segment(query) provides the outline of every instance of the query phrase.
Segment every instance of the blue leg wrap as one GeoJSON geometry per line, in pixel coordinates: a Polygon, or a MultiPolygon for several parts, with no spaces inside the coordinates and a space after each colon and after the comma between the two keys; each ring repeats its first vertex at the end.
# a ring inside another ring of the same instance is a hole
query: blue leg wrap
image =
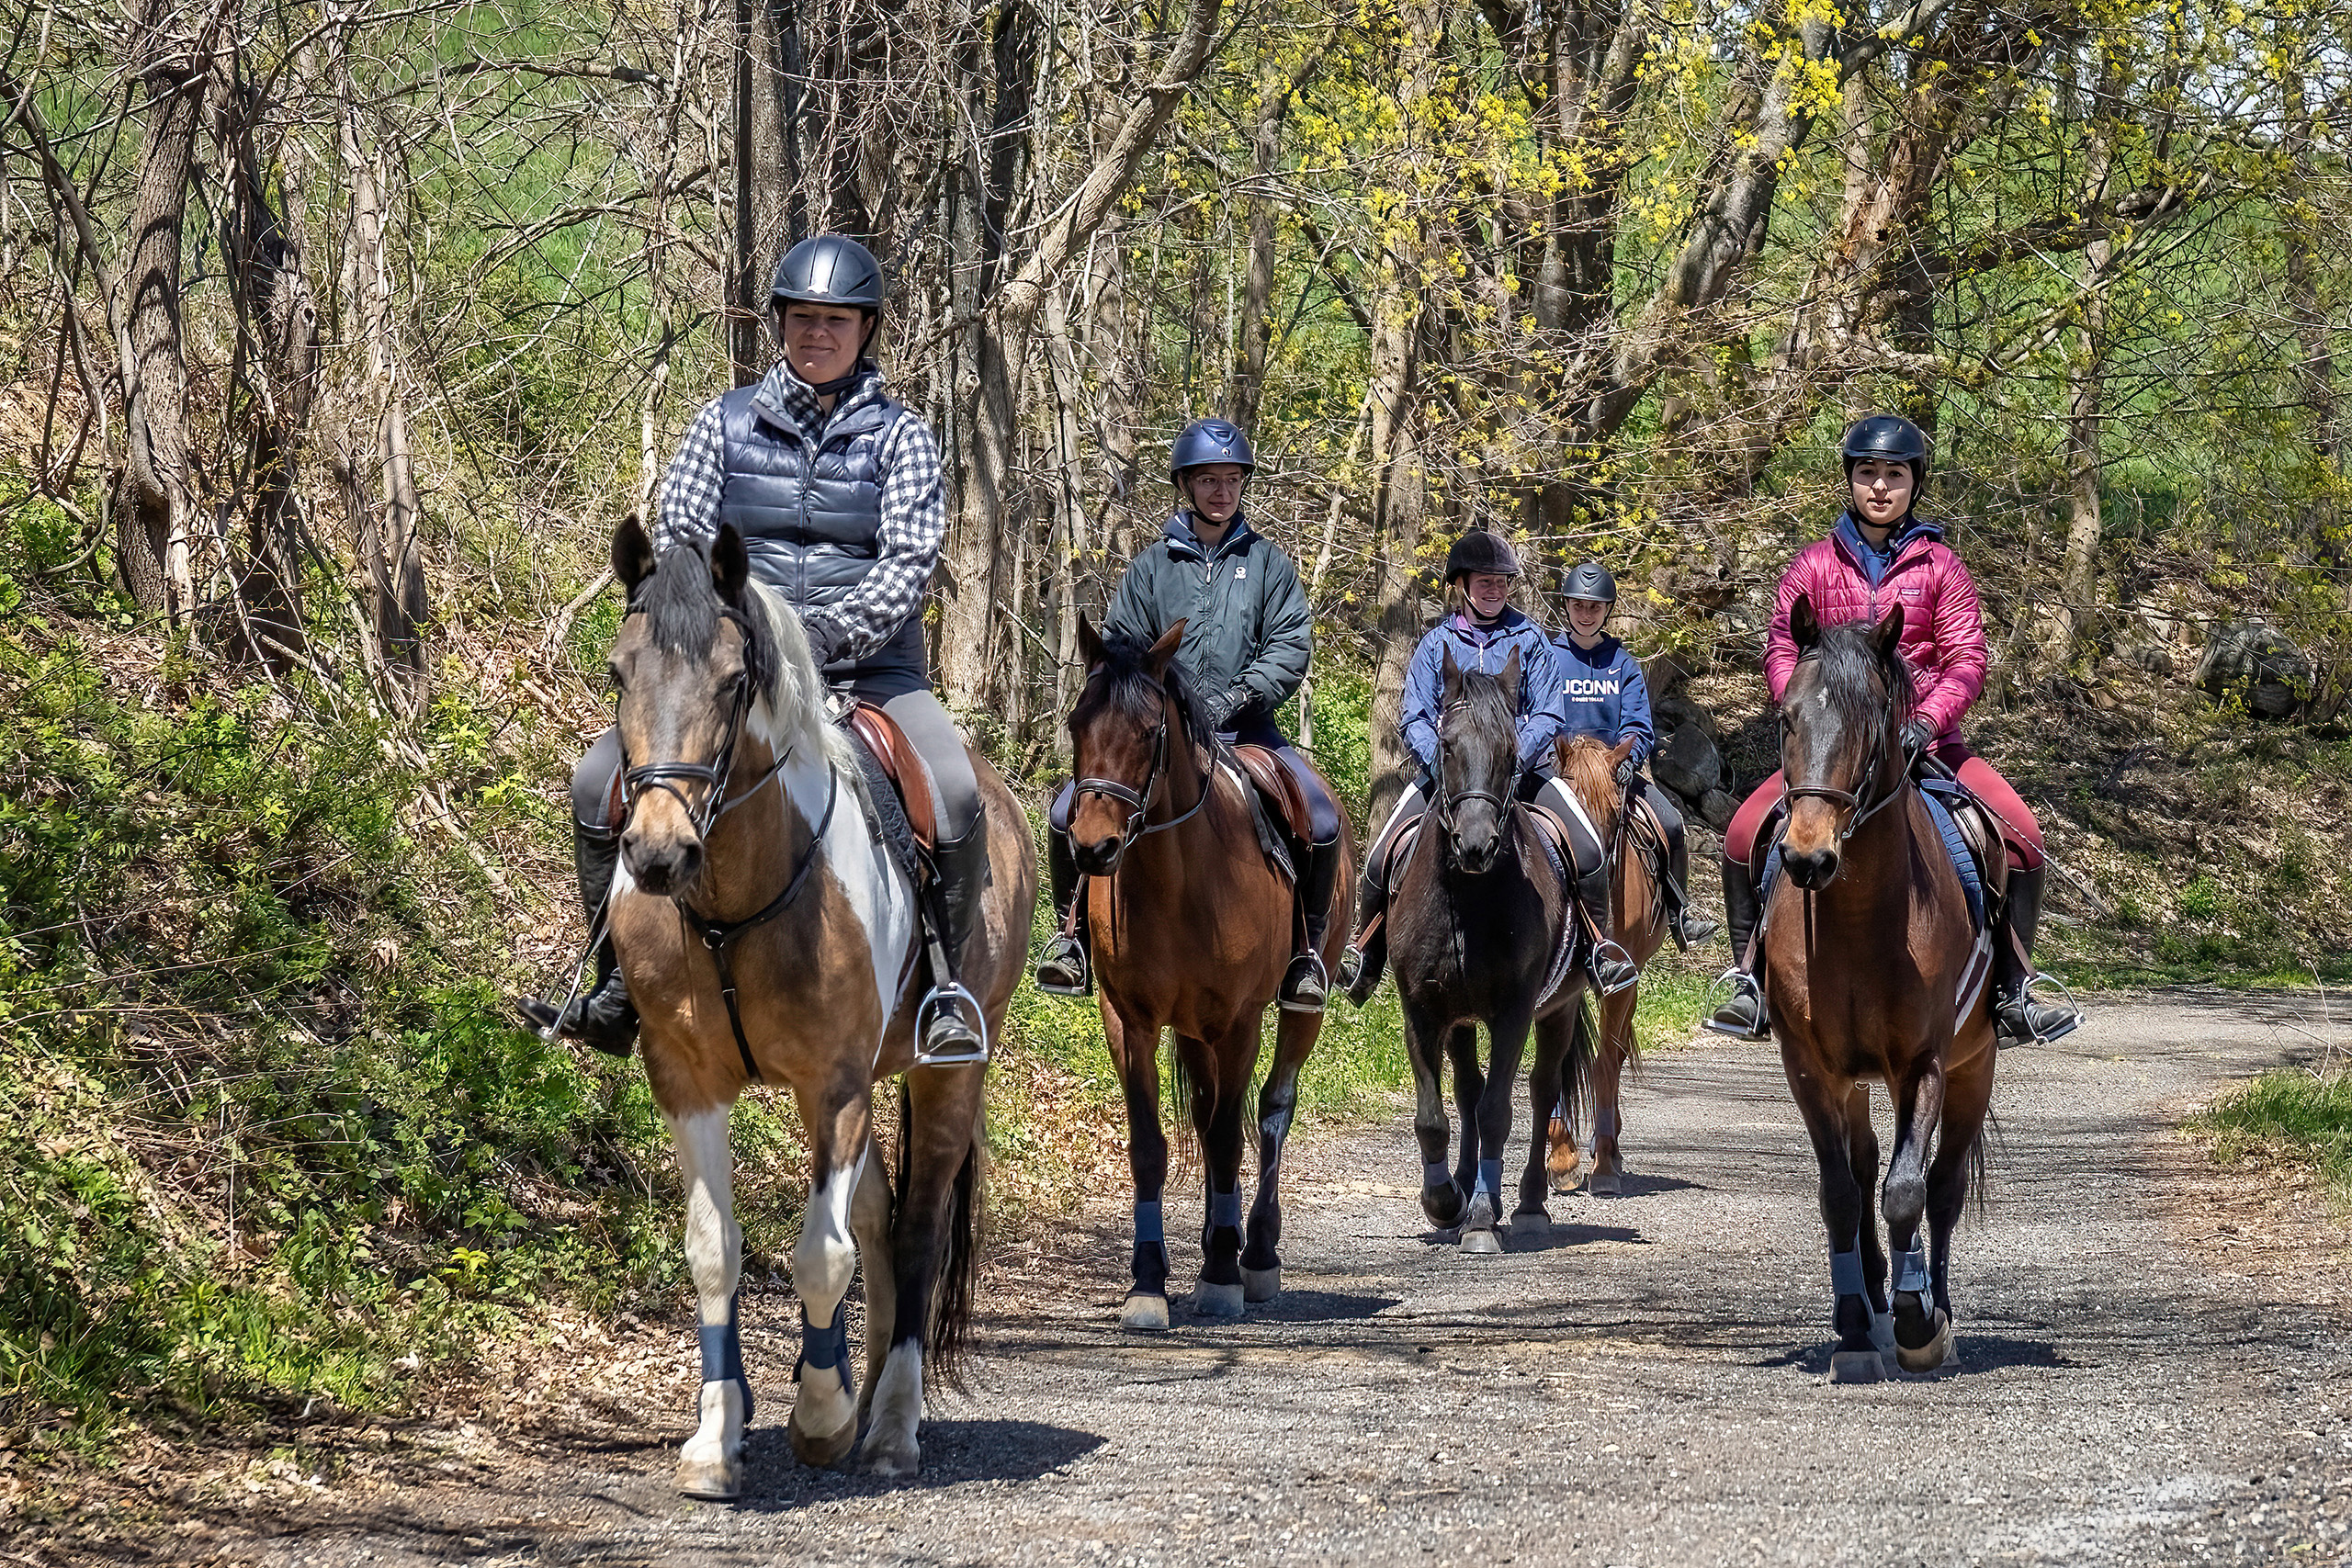
{"type": "Polygon", "coordinates": [[[802,1305],[803,1342],[799,1364],[801,1368],[837,1371],[845,1393],[854,1394],[854,1382],[850,1366],[844,1306],[837,1303],[831,1325],[820,1328],[809,1324],[806,1303],[802,1305]]]}
{"type": "Polygon", "coordinates": [[[1613,1108],[1604,1108],[1595,1111],[1593,1119],[1593,1132],[1596,1139],[1615,1136],[1619,1130],[1619,1119],[1617,1111],[1613,1108]]]}
{"type": "Polygon", "coordinates": [[[1160,1201],[1136,1201],[1134,1206],[1135,1238],[1138,1245],[1165,1244],[1162,1206],[1160,1201]]]}
{"type": "Polygon", "coordinates": [[[1931,1280],[1926,1249],[1922,1247],[1912,1251],[1895,1254],[1894,1290],[1898,1293],[1928,1294],[1931,1290],[1931,1280]]]}
{"type": "Polygon", "coordinates": [[[700,1325],[698,1332],[702,1382],[734,1381],[740,1385],[744,1406],[744,1420],[747,1427],[752,1417],[754,1404],[751,1386],[744,1371],[738,1323],[740,1298],[730,1300],[729,1320],[725,1325],[700,1325]]]}
{"type": "Polygon", "coordinates": [[[1476,1178],[1477,1189],[1489,1196],[1499,1210],[1499,1203],[1502,1161],[1498,1158],[1482,1159],[1478,1164],[1476,1178]]]}
{"type": "Polygon", "coordinates": [[[1237,1189],[1231,1191],[1211,1192],[1210,1215],[1213,1228],[1238,1228],[1241,1221],[1240,1191],[1237,1189]]]}
{"type": "Polygon", "coordinates": [[[1443,1161],[1424,1162],[1424,1188],[1432,1189],[1442,1188],[1452,1183],[1452,1168],[1443,1161]]]}
{"type": "Polygon", "coordinates": [[[1831,1252],[1830,1258],[1833,1294],[1840,1297],[1849,1295],[1868,1297],[1861,1255],[1858,1246],[1853,1249],[1831,1252]]]}

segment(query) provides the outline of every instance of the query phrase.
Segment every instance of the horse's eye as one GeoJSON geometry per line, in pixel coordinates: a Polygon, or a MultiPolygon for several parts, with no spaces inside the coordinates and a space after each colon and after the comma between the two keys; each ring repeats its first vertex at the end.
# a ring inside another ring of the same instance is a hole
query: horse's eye
{"type": "Polygon", "coordinates": [[[626,681],[618,666],[615,664],[608,663],[606,671],[608,683],[616,694],[626,691],[626,681]]]}

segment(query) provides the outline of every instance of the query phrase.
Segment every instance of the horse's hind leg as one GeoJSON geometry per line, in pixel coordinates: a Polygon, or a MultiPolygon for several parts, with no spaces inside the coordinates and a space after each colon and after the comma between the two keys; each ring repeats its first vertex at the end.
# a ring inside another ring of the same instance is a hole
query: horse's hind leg
{"type": "Polygon", "coordinates": [[[1485,1093],[1487,1077],[1479,1061],[1477,1024],[1458,1024],[1447,1032],[1445,1049],[1452,1068],[1456,1109],[1463,1124],[1463,1134],[1453,1173],[1454,1184],[1465,1194],[1476,1190],[1480,1143],[1477,1129],[1477,1112],[1485,1093]]]}
{"type": "Polygon", "coordinates": [[[1419,1200],[1426,1217],[1436,1227],[1446,1230],[1458,1223],[1465,1205],[1462,1189],[1455,1181],[1448,1163],[1452,1129],[1445,1108],[1439,1052],[1449,1032],[1407,999],[1404,1008],[1405,1036],[1416,1090],[1415,1133],[1423,1165],[1423,1187],[1419,1200]]]}
{"type": "MultiPolygon", "coordinates": [[[[1527,1078],[1532,1128],[1544,1129],[1548,1111],[1566,1101],[1559,1068],[1569,1049],[1572,1008],[1561,1008],[1534,1024],[1535,1055],[1527,1078]]],[[[1549,1232],[1550,1217],[1544,1202],[1550,1188],[1548,1166],[1549,1144],[1545,1136],[1532,1135],[1530,1141],[1528,1156],[1520,1185],[1518,1203],[1510,1224],[1515,1238],[1549,1232]]]]}
{"type": "Polygon", "coordinates": [[[1940,1329],[1935,1316],[1927,1254],[1917,1234],[1927,1208],[1928,1179],[1927,1150],[1930,1136],[1941,1122],[1947,1083],[1940,1065],[1931,1057],[1918,1063],[1895,1098],[1896,1139],[1881,1199],[1894,1269],[1892,1312],[1898,1362],[1907,1371],[1923,1371],[1941,1363],[1940,1329]]]}
{"type": "Polygon", "coordinates": [[[983,1075],[973,1066],[913,1068],[907,1076],[908,1113],[902,1127],[904,1178],[887,1252],[869,1254],[868,1348],[887,1337],[888,1352],[871,1389],[871,1420],[861,1457],[867,1471],[888,1476],[913,1476],[919,1468],[918,1427],[923,1409],[926,1363],[952,1368],[968,1317],[983,1075]],[[870,1282],[887,1268],[892,1276],[889,1315],[880,1313],[870,1282]]]}
{"type": "Polygon", "coordinates": [[[1240,1260],[1245,1301],[1271,1302],[1281,1290],[1279,1247],[1282,1221],[1278,1191],[1278,1177],[1283,1152],[1295,1113],[1298,1075],[1319,1033],[1323,1015],[1286,1010],[1278,1013],[1276,1056],[1259,1097],[1259,1184],[1249,1217],[1247,1243],[1240,1260]]]}
{"type": "Polygon", "coordinates": [[[735,1297],[741,1271],[741,1231],[731,1211],[730,1106],[722,1104],[689,1115],[668,1118],[686,1192],[685,1249],[697,1296],[702,1369],[697,1428],[681,1450],[677,1484],[686,1495],[727,1501],[741,1495],[744,1430],[751,1415],[750,1385],[742,1371],[735,1297]]]}
{"type": "MultiPolygon", "coordinates": [[[[897,1285],[891,1234],[893,1212],[889,1179],[879,1158],[865,1160],[852,1198],[851,1223],[854,1242],[865,1263],[866,1304],[865,1379],[858,1399],[858,1416],[861,1427],[865,1425],[895,1334],[897,1285]]],[[[902,1121],[901,1139],[909,1134],[902,1121]]]]}
{"type": "Polygon", "coordinates": [[[1245,1293],[1240,1260],[1243,1244],[1239,1174],[1249,1089],[1258,1054],[1261,1016],[1254,1016],[1214,1043],[1178,1037],[1193,1088],[1192,1111],[1203,1156],[1205,1213],[1202,1239],[1203,1259],[1193,1303],[1197,1315],[1237,1318],[1243,1311],[1245,1293]]]}
{"type": "MultiPolygon", "coordinates": [[[[1867,1195],[1878,1183],[1880,1150],[1867,1081],[1858,1081],[1849,1094],[1846,1110],[1849,1166],[1856,1185],[1867,1195]]],[[[1865,1223],[1859,1227],[1863,1277],[1871,1314],[1871,1338],[1883,1356],[1894,1352],[1894,1340],[1886,1295],[1887,1258],[1875,1226],[1865,1223]]]]}
{"type": "Polygon", "coordinates": [[[794,1282],[802,1303],[802,1339],[797,1393],[788,1429],[795,1454],[805,1463],[823,1467],[840,1462],[856,1443],[858,1419],[843,1303],[855,1271],[857,1255],[849,1223],[852,1202],[862,1178],[861,1165],[869,1157],[870,1089],[861,1081],[852,1089],[819,1096],[795,1089],[811,1153],[812,1186],[801,1232],[793,1252],[794,1282]]]}
{"type": "Polygon", "coordinates": [[[1949,1077],[1938,1135],[1937,1154],[1928,1174],[1927,1209],[1930,1233],[1931,1336],[1917,1354],[1901,1357],[1907,1371],[1928,1371],[1951,1364],[1957,1359],[1951,1325],[1955,1318],[1949,1286],[1951,1242],[1966,1199],[1972,1174],[1981,1168],[1983,1133],[1993,1084],[1994,1055],[1987,1047],[1976,1062],[1949,1077]]]}
{"type": "Polygon", "coordinates": [[[1614,1197],[1622,1193],[1624,1168],[1620,1143],[1622,1133],[1621,1100],[1623,1072],[1632,1055],[1634,1017],[1639,992],[1639,984],[1600,1000],[1601,1043],[1593,1074],[1592,1156],[1589,1189],[1594,1197],[1614,1197]]]}

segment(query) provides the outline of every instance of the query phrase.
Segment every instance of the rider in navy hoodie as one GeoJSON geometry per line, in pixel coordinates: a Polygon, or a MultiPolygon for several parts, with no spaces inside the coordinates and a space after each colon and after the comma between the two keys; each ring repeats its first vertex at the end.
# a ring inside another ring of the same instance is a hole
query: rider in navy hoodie
{"type": "Polygon", "coordinates": [[[1617,770],[1620,788],[1638,789],[1666,833],[1669,852],[1665,889],[1669,927],[1682,949],[1713,937],[1718,928],[1713,921],[1690,919],[1687,913],[1688,868],[1684,822],[1671,797],[1642,771],[1657,744],[1649,697],[1640,661],[1603,628],[1617,594],[1612,576],[1597,561],[1585,561],[1561,576],[1560,589],[1568,607],[1568,626],[1553,646],[1554,661],[1563,682],[1564,737],[1589,736],[1611,747],[1630,739],[1634,749],[1617,770]]]}

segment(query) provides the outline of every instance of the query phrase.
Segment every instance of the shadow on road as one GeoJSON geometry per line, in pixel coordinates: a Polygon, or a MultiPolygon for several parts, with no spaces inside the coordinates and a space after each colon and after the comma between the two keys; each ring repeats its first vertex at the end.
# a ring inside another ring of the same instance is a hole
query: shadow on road
{"type": "Polygon", "coordinates": [[[1307,1323],[1350,1321],[1368,1318],[1399,1304],[1401,1298],[1391,1295],[1344,1294],[1313,1290],[1286,1291],[1273,1302],[1251,1308],[1248,1316],[1269,1323],[1307,1323]]]}
{"type": "Polygon", "coordinates": [[[932,1419],[921,1428],[922,1473],[905,1481],[871,1477],[854,1471],[814,1472],[797,1464],[783,1422],[749,1433],[744,1463],[751,1483],[736,1508],[750,1512],[783,1512],[833,1500],[910,1490],[930,1490],[973,1482],[1028,1482],[1059,1470],[1102,1447],[1107,1439],[1091,1432],[1035,1421],[976,1419],[932,1419]]]}

